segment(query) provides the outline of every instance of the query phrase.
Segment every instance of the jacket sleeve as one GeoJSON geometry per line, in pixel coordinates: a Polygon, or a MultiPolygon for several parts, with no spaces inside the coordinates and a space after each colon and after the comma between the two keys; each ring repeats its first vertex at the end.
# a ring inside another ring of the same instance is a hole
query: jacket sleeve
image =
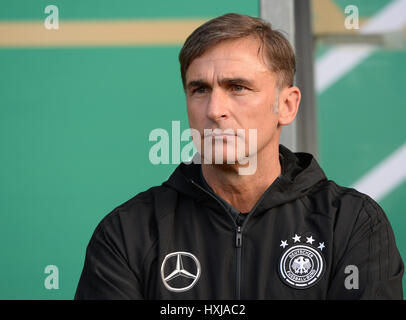
{"type": "Polygon", "coordinates": [[[87,247],[84,267],[79,281],[74,299],[79,300],[91,299],[94,300],[113,300],[136,299],[143,299],[140,279],[130,267],[125,252],[126,252],[119,226],[115,226],[114,222],[104,219],[97,227],[87,247]]]}
{"type": "Polygon", "coordinates": [[[344,254],[340,257],[335,257],[335,267],[330,280],[328,295],[327,299],[403,299],[402,282],[402,278],[404,270],[404,265],[396,245],[393,231],[389,222],[381,207],[368,196],[353,226],[347,226],[352,229],[344,254]]]}

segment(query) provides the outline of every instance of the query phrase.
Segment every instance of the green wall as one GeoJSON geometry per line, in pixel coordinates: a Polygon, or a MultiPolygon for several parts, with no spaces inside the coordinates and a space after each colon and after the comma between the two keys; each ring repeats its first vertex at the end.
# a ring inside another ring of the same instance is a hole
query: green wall
{"type": "MultiPolygon", "coordinates": [[[[149,162],[148,153],[154,142],[149,142],[149,133],[157,127],[170,131],[172,119],[180,121],[182,131],[188,127],[184,96],[181,84],[178,60],[180,46],[124,47],[99,48],[0,48],[0,143],[1,149],[0,184],[0,241],[1,245],[0,274],[0,299],[69,299],[73,297],[83,264],[86,246],[97,223],[110,211],[139,192],[165,181],[177,165],[154,166],[149,162]],[[44,267],[55,264],[59,269],[59,290],[47,290],[44,286],[44,267]]],[[[58,5],[61,28],[65,19],[190,18],[209,18],[229,12],[235,12],[258,15],[257,1],[231,0],[225,1],[207,0],[203,3],[192,1],[108,1],[104,0],[36,1],[4,1],[0,1],[0,20],[45,20],[44,7],[50,4],[58,5]]]]}
{"type": "MultiPolygon", "coordinates": [[[[177,57],[180,46],[120,47],[58,48],[0,48],[0,241],[1,245],[0,274],[0,299],[69,299],[73,297],[83,264],[86,245],[97,223],[110,211],[139,192],[165,181],[176,165],[153,166],[149,161],[148,152],[153,143],[148,141],[149,133],[156,128],[170,129],[172,119],[180,121],[182,130],[188,127],[177,57]],[[44,267],[55,264],[59,269],[59,290],[44,289],[44,267]]],[[[402,76],[406,70],[406,50],[388,51],[382,50],[369,58],[318,97],[320,145],[320,161],[328,176],[345,185],[350,185],[403,143],[406,137],[402,123],[406,110],[401,97],[402,76]]],[[[0,4],[0,21],[33,20],[45,20],[44,7],[50,4],[58,5],[61,25],[65,19],[194,18],[209,18],[229,12],[236,12],[259,16],[258,2],[242,0],[168,1],[124,0],[117,1],[97,0],[80,0],[60,1],[2,0],[0,4]]],[[[404,215],[406,183],[380,201],[392,222],[402,255],[406,257],[405,219],[404,215]]],[[[376,7],[368,5],[368,16],[378,10],[380,5],[375,1],[376,7]]]]}

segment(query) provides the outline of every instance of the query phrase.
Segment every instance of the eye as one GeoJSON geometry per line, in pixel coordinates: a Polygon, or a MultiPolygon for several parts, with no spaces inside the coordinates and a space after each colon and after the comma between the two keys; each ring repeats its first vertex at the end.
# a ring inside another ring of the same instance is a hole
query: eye
{"type": "Polygon", "coordinates": [[[207,87],[196,87],[198,88],[194,88],[192,91],[192,94],[196,93],[201,94],[206,93],[207,91],[207,87]]]}
{"type": "Polygon", "coordinates": [[[239,92],[244,91],[246,88],[247,90],[247,88],[241,85],[233,85],[232,87],[232,91],[239,92]]]}

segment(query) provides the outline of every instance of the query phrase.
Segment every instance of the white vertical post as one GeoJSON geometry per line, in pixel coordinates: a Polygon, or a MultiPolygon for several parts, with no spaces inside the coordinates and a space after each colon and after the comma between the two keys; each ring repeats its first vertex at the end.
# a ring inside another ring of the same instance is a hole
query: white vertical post
{"type": "Polygon", "coordinates": [[[311,25],[311,7],[310,0],[260,0],[260,17],[266,21],[271,22],[272,28],[282,32],[290,42],[295,51],[297,58],[297,71],[295,81],[302,93],[302,100],[297,117],[293,123],[283,128],[280,143],[294,151],[302,151],[312,153],[316,158],[318,154],[317,145],[317,133],[316,113],[314,93],[313,66],[313,37],[311,25]]]}

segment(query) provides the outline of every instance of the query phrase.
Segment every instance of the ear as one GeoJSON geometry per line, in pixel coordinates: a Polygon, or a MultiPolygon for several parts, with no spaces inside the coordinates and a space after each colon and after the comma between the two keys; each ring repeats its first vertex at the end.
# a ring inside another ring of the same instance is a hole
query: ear
{"type": "Polygon", "coordinates": [[[279,119],[278,123],[283,126],[288,125],[294,120],[298,111],[299,106],[301,98],[301,93],[298,87],[293,86],[291,87],[287,87],[282,90],[279,97],[279,106],[278,111],[279,115],[279,119]]]}

